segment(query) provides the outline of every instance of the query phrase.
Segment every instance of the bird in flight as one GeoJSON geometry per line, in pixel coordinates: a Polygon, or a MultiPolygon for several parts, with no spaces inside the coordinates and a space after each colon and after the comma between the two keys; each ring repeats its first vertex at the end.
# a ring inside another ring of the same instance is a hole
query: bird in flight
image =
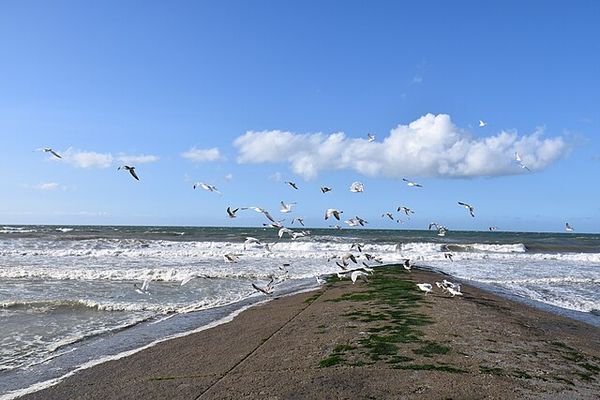
{"type": "Polygon", "coordinates": [[[367,136],[368,142],[372,142],[375,141],[375,135],[374,135],[370,133],[368,133],[367,136]]]}
{"type": "Polygon", "coordinates": [[[221,194],[221,193],[217,188],[216,186],[208,184],[202,182],[198,182],[194,184],[193,187],[195,189],[199,187],[207,191],[212,192],[219,194],[221,194]]]}
{"type": "Polygon", "coordinates": [[[354,193],[364,192],[364,185],[360,182],[353,182],[351,185],[349,190],[354,193]]]}
{"type": "Polygon", "coordinates": [[[469,212],[472,217],[475,217],[474,211],[474,207],[466,203],[460,202],[459,200],[458,204],[465,207],[469,212]]]}
{"type": "Polygon", "coordinates": [[[570,232],[574,231],[574,228],[567,222],[565,225],[565,231],[570,232]]]}
{"type": "Polygon", "coordinates": [[[304,225],[304,219],[301,217],[297,217],[292,219],[291,224],[294,224],[295,221],[299,221],[297,222],[300,223],[303,227],[304,225]]]}
{"type": "Polygon", "coordinates": [[[399,206],[397,209],[397,211],[403,211],[408,217],[410,213],[413,213],[414,215],[414,211],[409,208],[405,206],[399,206]]]}
{"type": "Polygon", "coordinates": [[[131,166],[123,165],[125,166],[118,167],[118,170],[122,170],[121,169],[128,171],[133,177],[134,178],[139,181],[140,180],[135,171],[135,167],[131,166]]]}
{"type": "Polygon", "coordinates": [[[281,206],[280,211],[282,213],[289,213],[292,211],[292,207],[297,203],[291,203],[287,204],[282,201],[280,203],[281,206]]]}
{"type": "Polygon", "coordinates": [[[229,218],[236,218],[236,212],[240,209],[238,208],[237,208],[233,210],[232,211],[230,207],[228,207],[227,210],[226,209],[229,218]]]}
{"type": "Polygon", "coordinates": [[[298,187],[296,183],[289,181],[285,181],[284,183],[288,184],[288,185],[297,190],[298,190],[298,187]]]}
{"type": "Polygon", "coordinates": [[[43,148],[41,149],[37,149],[39,150],[50,153],[56,157],[60,159],[62,159],[62,156],[61,156],[55,151],[51,148],[43,148]]]}
{"type": "Polygon", "coordinates": [[[420,290],[425,292],[425,294],[427,294],[432,291],[432,285],[428,283],[420,283],[416,285],[419,289],[420,290]]]}
{"type": "Polygon", "coordinates": [[[327,209],[325,213],[325,220],[332,217],[337,218],[335,219],[340,220],[340,214],[344,213],[342,212],[344,211],[339,211],[335,209],[327,209]]]}
{"type": "Polygon", "coordinates": [[[519,165],[522,169],[526,169],[527,171],[531,172],[531,171],[523,162],[518,152],[515,152],[515,160],[519,165]]]}
{"type": "Polygon", "coordinates": [[[411,181],[405,178],[401,179],[405,182],[406,182],[407,186],[412,187],[417,187],[421,188],[424,187],[420,184],[413,181],[411,181]]]}
{"type": "Polygon", "coordinates": [[[324,193],[332,191],[332,188],[326,186],[322,186],[320,189],[322,193],[324,193]]]}
{"type": "Polygon", "coordinates": [[[392,213],[390,212],[386,212],[381,215],[382,218],[387,216],[389,218],[393,221],[394,219],[394,217],[392,213]]]}
{"type": "Polygon", "coordinates": [[[483,127],[487,126],[487,122],[483,121],[484,120],[479,120],[479,127],[483,127]]]}

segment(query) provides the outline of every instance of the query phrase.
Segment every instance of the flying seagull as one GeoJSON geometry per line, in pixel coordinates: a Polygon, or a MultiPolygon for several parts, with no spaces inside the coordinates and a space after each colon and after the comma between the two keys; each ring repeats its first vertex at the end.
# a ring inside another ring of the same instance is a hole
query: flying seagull
{"type": "Polygon", "coordinates": [[[235,263],[239,260],[239,256],[237,254],[229,253],[228,254],[224,254],[223,257],[226,262],[235,263]]]}
{"type": "Polygon", "coordinates": [[[351,185],[349,190],[354,193],[364,192],[364,185],[360,182],[353,182],[351,185]]]}
{"type": "Polygon", "coordinates": [[[389,218],[393,221],[394,219],[393,214],[390,212],[386,212],[381,215],[382,218],[387,216],[389,218]]]}
{"type": "Polygon", "coordinates": [[[304,219],[301,217],[297,217],[292,219],[291,224],[294,224],[295,221],[298,221],[303,227],[304,225],[304,219]]]}
{"type": "Polygon", "coordinates": [[[268,296],[271,296],[273,291],[273,285],[274,279],[272,276],[271,279],[265,288],[255,285],[257,284],[252,283],[252,287],[256,290],[261,292],[268,296]]]}
{"type": "Polygon", "coordinates": [[[515,152],[515,160],[519,165],[522,169],[526,169],[527,171],[531,172],[531,171],[523,162],[518,152],[515,152]]]}
{"type": "Polygon", "coordinates": [[[448,252],[444,253],[444,255],[445,260],[446,259],[450,259],[450,261],[453,261],[453,254],[448,252]]]}
{"type": "Polygon", "coordinates": [[[399,206],[397,209],[397,211],[403,211],[408,217],[410,213],[413,213],[414,215],[414,211],[411,209],[407,207],[403,206],[399,206]]]}
{"type": "Polygon", "coordinates": [[[326,186],[322,186],[320,189],[322,192],[323,193],[329,192],[332,191],[332,188],[326,186]]]}
{"type": "Polygon", "coordinates": [[[474,207],[466,203],[460,202],[459,200],[458,204],[465,207],[469,212],[472,217],[475,217],[474,211],[474,207]]]}
{"type": "Polygon", "coordinates": [[[325,220],[327,220],[329,218],[334,217],[338,220],[340,220],[340,214],[344,213],[342,212],[344,211],[339,211],[335,209],[327,209],[325,213],[325,220]]]}
{"type": "Polygon", "coordinates": [[[401,179],[405,182],[406,182],[407,186],[412,187],[417,187],[421,188],[424,187],[420,184],[413,181],[411,181],[405,178],[401,179]]]}
{"type": "Polygon", "coordinates": [[[374,135],[370,133],[368,133],[367,136],[368,142],[372,142],[375,141],[375,135],[374,135]]]}
{"type": "Polygon", "coordinates": [[[483,121],[484,120],[479,120],[479,127],[483,127],[487,126],[487,122],[483,121]]]}
{"type": "Polygon", "coordinates": [[[360,270],[354,270],[351,274],[351,279],[353,284],[355,283],[358,277],[359,277],[363,280],[368,283],[368,281],[365,277],[369,275],[365,272],[360,270]]]}
{"type": "Polygon", "coordinates": [[[292,207],[297,203],[291,203],[287,204],[282,201],[280,203],[281,207],[280,212],[283,213],[288,213],[292,211],[292,207]]]}
{"type": "Polygon", "coordinates": [[[297,190],[298,190],[298,188],[296,184],[296,183],[289,181],[287,181],[283,182],[289,185],[293,188],[297,190]]]}
{"type": "Polygon", "coordinates": [[[125,166],[118,167],[118,170],[122,170],[121,169],[128,171],[133,177],[134,178],[139,181],[140,180],[135,171],[135,167],[131,166],[123,165],[125,166]]]}
{"type": "Polygon", "coordinates": [[[498,227],[496,226],[491,226],[487,229],[489,229],[489,231],[497,231],[498,229],[498,227]]]}
{"type": "Polygon", "coordinates": [[[207,191],[216,193],[221,194],[221,193],[217,188],[216,186],[208,184],[202,182],[198,182],[193,185],[194,190],[195,189],[197,189],[199,187],[207,191]]]}
{"type": "Polygon", "coordinates": [[[51,153],[51,154],[60,159],[62,159],[62,157],[55,151],[51,148],[42,148],[37,150],[42,150],[42,151],[51,153]]]}
{"type": "Polygon", "coordinates": [[[574,228],[567,222],[565,225],[565,231],[570,232],[574,231],[574,228]]]}
{"type": "Polygon", "coordinates": [[[140,294],[150,294],[149,290],[148,289],[151,278],[146,278],[143,282],[140,288],[136,283],[133,284],[134,288],[135,291],[140,294]]]}
{"type": "Polygon", "coordinates": [[[236,212],[240,209],[238,208],[237,208],[233,210],[232,211],[230,207],[228,207],[227,210],[226,209],[229,218],[236,218],[236,212]]]}

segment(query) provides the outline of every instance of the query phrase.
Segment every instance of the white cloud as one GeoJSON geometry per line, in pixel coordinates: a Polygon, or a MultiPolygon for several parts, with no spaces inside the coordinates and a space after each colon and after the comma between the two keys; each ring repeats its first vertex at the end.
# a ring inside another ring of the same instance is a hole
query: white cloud
{"type": "Polygon", "coordinates": [[[223,158],[218,148],[201,149],[194,147],[189,150],[183,153],[182,154],[182,158],[183,157],[194,162],[217,161],[223,158]]]}
{"type": "Polygon", "coordinates": [[[146,155],[142,154],[138,155],[128,155],[120,153],[118,157],[119,161],[125,164],[141,164],[154,162],[160,159],[159,157],[154,155],[146,155]]]}
{"type": "Polygon", "coordinates": [[[230,181],[233,180],[233,174],[229,173],[228,174],[224,176],[224,178],[226,181],[230,181]]]}
{"type": "Polygon", "coordinates": [[[62,155],[64,161],[77,167],[82,168],[90,168],[94,167],[105,168],[110,167],[113,161],[113,157],[111,153],[100,153],[88,151],[82,151],[69,148],[62,155]]]}
{"type": "Polygon", "coordinates": [[[570,149],[563,137],[543,138],[543,132],[538,130],[529,135],[520,136],[515,132],[502,131],[494,136],[475,137],[454,125],[448,115],[442,114],[436,115],[428,114],[407,125],[397,125],[384,140],[369,143],[365,138],[348,138],[342,132],[325,135],[321,133],[309,134],[298,134],[280,131],[249,131],[234,140],[234,146],[239,150],[238,163],[269,163],[288,162],[294,172],[307,179],[315,178],[320,171],[350,169],[368,176],[383,176],[398,178],[406,176],[437,177],[466,177],[512,175],[524,172],[514,161],[515,150],[519,152],[524,163],[532,170],[541,170],[565,154],[570,149]]]}
{"type": "Polygon", "coordinates": [[[41,183],[33,187],[38,190],[47,191],[54,190],[62,188],[62,187],[59,183],[53,182],[50,182],[46,183],[41,183]]]}

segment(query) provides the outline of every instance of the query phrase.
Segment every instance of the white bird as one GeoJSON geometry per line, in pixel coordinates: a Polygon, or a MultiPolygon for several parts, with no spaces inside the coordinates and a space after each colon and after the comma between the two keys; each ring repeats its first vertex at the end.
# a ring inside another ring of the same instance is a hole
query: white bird
{"type": "Polygon", "coordinates": [[[353,182],[351,185],[349,190],[354,193],[364,192],[364,185],[360,182],[353,182]]]}
{"type": "Polygon", "coordinates": [[[51,153],[51,154],[60,159],[62,159],[62,157],[55,151],[51,148],[43,148],[41,149],[37,149],[42,151],[51,153]]]}
{"type": "Polygon", "coordinates": [[[315,276],[317,284],[321,285],[326,283],[326,280],[323,279],[318,276],[315,276]]]}
{"type": "Polygon", "coordinates": [[[297,184],[293,182],[289,181],[285,181],[284,183],[288,184],[288,185],[297,190],[298,190],[297,184]]]}
{"type": "Polygon", "coordinates": [[[483,127],[487,126],[487,123],[485,121],[481,120],[479,120],[479,127],[483,127]]]}
{"type": "Polygon", "coordinates": [[[184,286],[186,284],[194,278],[197,276],[194,274],[189,274],[188,276],[181,280],[180,286],[184,286]]]}
{"type": "Polygon", "coordinates": [[[322,186],[320,189],[322,193],[324,193],[332,191],[332,188],[326,186],[322,186]]]}
{"type": "Polygon", "coordinates": [[[223,257],[226,262],[235,263],[239,260],[239,256],[237,254],[229,253],[228,254],[224,254],[223,257]]]}
{"type": "Polygon", "coordinates": [[[253,237],[246,237],[246,239],[244,243],[244,249],[246,249],[246,245],[252,244],[256,244],[261,245],[262,243],[257,239],[253,237]]]}
{"type": "Polygon", "coordinates": [[[496,226],[491,226],[487,229],[489,229],[489,231],[497,231],[498,229],[498,227],[496,226]]]}
{"type": "Polygon", "coordinates": [[[355,218],[351,218],[351,219],[344,221],[347,224],[352,227],[355,226],[359,226],[357,225],[364,226],[369,222],[357,216],[355,218]]]}
{"type": "Polygon", "coordinates": [[[280,211],[282,213],[288,213],[292,211],[292,207],[297,203],[291,203],[287,204],[282,201],[280,203],[281,206],[280,211]]]}
{"type": "Polygon", "coordinates": [[[195,189],[197,189],[199,187],[207,191],[212,192],[219,194],[221,194],[221,193],[217,188],[216,186],[201,182],[198,182],[193,185],[194,190],[195,189]]]}
{"type": "Polygon", "coordinates": [[[410,216],[411,213],[414,214],[414,211],[411,209],[405,206],[399,206],[397,209],[397,211],[402,211],[408,216],[410,216]]]}
{"type": "Polygon", "coordinates": [[[370,133],[368,133],[367,136],[368,142],[372,142],[375,141],[375,135],[374,135],[370,133]]]}
{"type": "Polygon", "coordinates": [[[461,296],[463,295],[461,291],[460,292],[460,288],[456,289],[452,287],[446,287],[446,289],[454,298],[457,295],[461,296]]]}
{"type": "Polygon", "coordinates": [[[242,207],[241,209],[243,210],[250,209],[262,214],[268,219],[275,224],[276,224],[280,223],[274,219],[267,210],[264,209],[259,207],[251,206],[253,207],[242,207]]]}
{"type": "Polygon", "coordinates": [[[570,232],[574,231],[574,228],[567,222],[565,225],[565,231],[570,232]]]}
{"type": "Polygon", "coordinates": [[[420,184],[413,181],[411,181],[407,179],[403,178],[402,180],[406,182],[407,186],[412,187],[417,187],[421,188],[424,187],[420,184]]]}
{"type": "Polygon", "coordinates": [[[453,261],[453,254],[448,252],[447,252],[445,253],[444,254],[444,258],[447,259],[451,259],[449,260],[453,261]]]}
{"type": "Polygon", "coordinates": [[[386,212],[381,215],[382,218],[387,216],[387,217],[393,221],[394,219],[393,214],[390,212],[386,212]]]}
{"type": "Polygon", "coordinates": [[[466,203],[462,202],[459,201],[458,204],[465,207],[469,212],[472,217],[475,217],[474,211],[474,207],[466,203]]]}
{"type": "Polygon", "coordinates": [[[355,256],[351,253],[347,253],[343,255],[340,258],[344,266],[345,266],[349,265],[349,261],[351,261],[356,264],[357,262],[357,260],[355,256]]]}
{"type": "Polygon", "coordinates": [[[278,234],[279,238],[282,238],[284,234],[288,234],[291,237],[294,232],[294,231],[288,228],[283,227],[279,229],[278,234]]]}
{"type": "Polygon", "coordinates": [[[444,237],[448,231],[448,229],[444,226],[439,226],[437,229],[437,235],[441,237],[444,237]]]}
{"type": "Polygon", "coordinates": [[[149,289],[148,291],[150,280],[151,282],[151,278],[146,278],[143,282],[141,287],[134,283],[134,289],[137,293],[142,294],[150,294],[149,289]]]}
{"type": "Polygon", "coordinates": [[[420,283],[416,285],[419,289],[420,290],[425,292],[425,294],[427,294],[432,291],[432,285],[428,283],[420,283]]]}
{"type": "Polygon", "coordinates": [[[410,259],[405,259],[405,261],[403,263],[403,268],[406,270],[411,271],[411,267],[412,267],[410,263],[410,259]]]}
{"type": "Polygon", "coordinates": [[[337,230],[341,230],[343,228],[339,225],[329,225],[330,228],[333,228],[337,230]]]}
{"type": "Polygon", "coordinates": [[[527,171],[531,172],[531,171],[523,162],[518,152],[515,152],[515,160],[519,165],[522,169],[526,169],[527,171]]]}
{"type": "Polygon", "coordinates": [[[335,219],[340,220],[340,214],[344,213],[342,212],[344,211],[339,211],[335,209],[327,209],[325,213],[325,220],[332,217],[337,218],[335,219]]]}
{"type": "Polygon", "coordinates": [[[355,283],[358,277],[361,277],[361,279],[368,283],[366,276],[368,276],[369,275],[365,272],[361,270],[354,270],[351,274],[351,279],[353,284],[355,283]]]}
{"type": "Polygon", "coordinates": [[[133,177],[134,178],[139,181],[140,180],[135,171],[135,167],[131,166],[124,165],[124,166],[119,167],[116,169],[120,170],[122,169],[129,172],[133,177]]]}
{"type": "Polygon", "coordinates": [[[350,248],[351,250],[356,249],[361,253],[364,246],[364,244],[360,243],[353,243],[350,248]]]}
{"type": "Polygon", "coordinates": [[[226,209],[229,218],[236,218],[236,212],[240,209],[238,208],[237,208],[233,210],[232,211],[230,207],[228,207],[227,210],[226,209]]]}
{"type": "Polygon", "coordinates": [[[271,280],[267,285],[266,287],[261,287],[253,283],[252,282],[252,287],[256,290],[261,292],[268,296],[271,296],[273,291],[273,285],[272,287],[274,280],[272,277],[271,280]]]}

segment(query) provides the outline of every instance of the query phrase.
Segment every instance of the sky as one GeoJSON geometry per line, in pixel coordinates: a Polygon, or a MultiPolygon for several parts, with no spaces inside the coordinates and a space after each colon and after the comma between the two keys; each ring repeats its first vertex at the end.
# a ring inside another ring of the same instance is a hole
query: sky
{"type": "Polygon", "coordinates": [[[227,218],[225,207],[260,206],[288,224],[294,216],[303,216],[307,226],[328,227],[323,215],[328,207],[343,210],[345,219],[358,215],[367,220],[370,228],[425,229],[432,220],[455,230],[486,230],[491,226],[513,231],[563,231],[567,221],[579,232],[600,232],[600,24],[599,1],[454,1],[312,1],[292,2],[270,1],[6,1],[0,2],[0,136],[4,156],[0,160],[0,224],[46,224],[232,226],[260,226],[265,217],[251,210],[239,211],[236,219],[227,218]],[[195,181],[215,185],[222,194],[192,188],[195,181]],[[290,214],[279,213],[280,201],[297,203],[290,214]],[[364,183],[364,193],[350,193],[349,186],[356,181],[364,183]],[[403,205],[415,210],[409,220],[395,209],[403,205]],[[117,167],[134,165],[140,181],[117,167]],[[459,201],[475,206],[473,219],[459,201]],[[423,188],[408,187],[402,178],[419,182],[423,188]],[[63,158],[36,149],[52,147],[63,158]],[[404,224],[380,216],[389,211],[404,224]],[[332,192],[322,194],[319,186],[332,186],[332,192]],[[300,189],[292,189],[285,181],[294,181],[300,189]]]}

